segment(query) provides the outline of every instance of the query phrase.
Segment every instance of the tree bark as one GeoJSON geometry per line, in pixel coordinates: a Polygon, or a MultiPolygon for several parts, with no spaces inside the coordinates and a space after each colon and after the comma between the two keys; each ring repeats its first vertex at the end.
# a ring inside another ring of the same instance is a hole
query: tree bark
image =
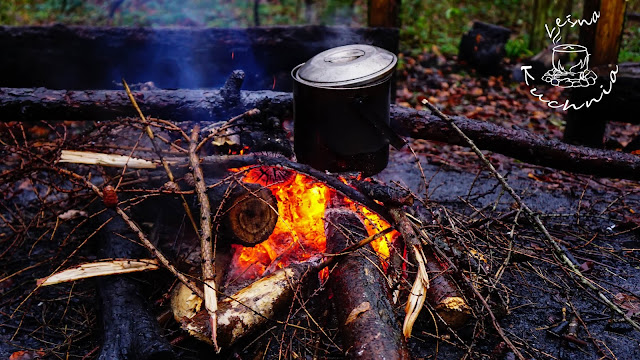
{"type": "MultiPolygon", "coordinates": [[[[381,269],[380,263],[371,246],[367,245],[368,252],[358,251],[341,260],[330,273],[329,284],[333,294],[334,305],[336,310],[343,341],[343,348],[346,358],[353,359],[409,359],[408,350],[400,329],[401,326],[397,319],[391,304],[389,291],[384,276],[380,273],[381,269]]],[[[335,254],[354,242],[367,237],[367,232],[360,218],[353,211],[342,209],[327,209],[325,216],[325,229],[327,240],[327,252],[335,254]]]]}
{"type": "MultiPolygon", "coordinates": [[[[0,88],[0,109],[3,113],[1,121],[42,120],[111,120],[117,117],[135,116],[136,114],[124,90],[53,90],[41,88],[0,88]]],[[[239,96],[225,97],[225,90],[150,90],[133,92],[138,104],[145,115],[175,121],[222,121],[256,107],[268,114],[286,115],[291,113],[291,94],[268,91],[241,91],[239,96]]]]}
{"type": "Polygon", "coordinates": [[[401,2],[400,0],[369,0],[367,9],[368,13],[368,27],[391,27],[400,28],[400,16],[399,18],[401,2]]]}
{"type": "MultiPolygon", "coordinates": [[[[219,184],[207,191],[213,214],[219,214],[219,229],[214,223],[214,230],[218,228],[218,238],[222,245],[237,244],[245,246],[254,246],[268,239],[274,229],[278,219],[277,209],[278,201],[269,189],[258,184],[246,183],[240,184],[233,181],[223,181],[220,177],[213,178],[205,177],[206,184],[219,184]],[[218,211],[219,206],[223,207],[218,211]]],[[[180,208],[179,199],[170,199],[164,197],[156,199],[151,198],[135,208],[136,219],[143,219],[150,221],[149,214],[155,214],[158,208],[180,208]]],[[[186,197],[191,206],[191,209],[196,217],[200,212],[196,204],[195,197],[186,197]]],[[[181,184],[181,190],[187,190],[193,187],[188,180],[190,176],[185,176],[186,184],[182,185],[182,179],[177,179],[181,184]]],[[[150,180],[149,185],[158,187],[162,186],[162,181],[150,180]]],[[[181,167],[174,172],[178,177],[187,168],[181,167]]],[[[154,172],[160,174],[160,169],[154,172]]]]}
{"type": "MultiPolygon", "coordinates": [[[[600,13],[600,17],[594,25],[580,27],[580,44],[586,46],[589,53],[589,66],[593,67],[613,65],[617,63],[624,25],[624,17],[626,6],[626,0],[584,0],[583,19],[590,19],[596,11],[600,13]]],[[[591,108],[584,107],[578,110],[572,109],[568,111],[564,136],[566,142],[595,147],[602,147],[606,123],[617,118],[622,114],[629,114],[618,110],[613,103],[618,102],[615,92],[621,84],[614,84],[612,93],[606,96],[603,102],[591,108]]],[[[570,97],[571,103],[579,104],[598,96],[589,88],[572,89],[570,97]]],[[[604,84],[607,84],[609,79],[605,78],[604,84]]],[[[624,77],[620,73],[617,77],[624,77]]],[[[608,78],[609,72],[605,72],[608,78]]]]}

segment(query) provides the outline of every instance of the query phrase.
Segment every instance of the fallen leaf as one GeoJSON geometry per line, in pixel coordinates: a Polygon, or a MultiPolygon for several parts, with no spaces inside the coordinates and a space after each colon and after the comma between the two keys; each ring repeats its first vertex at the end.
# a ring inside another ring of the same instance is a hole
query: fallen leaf
{"type": "Polygon", "coordinates": [[[581,264],[579,268],[581,272],[586,273],[584,272],[588,272],[592,270],[594,266],[594,262],[592,261],[585,261],[585,262],[581,264]]]}
{"type": "Polygon", "coordinates": [[[640,299],[635,296],[621,293],[617,293],[614,297],[613,301],[623,309],[627,311],[627,315],[631,317],[640,314],[640,299]]]}
{"type": "Polygon", "coordinates": [[[29,350],[25,351],[17,351],[12,354],[9,358],[9,360],[32,360],[41,358],[45,355],[45,351],[38,351],[29,350]]]}

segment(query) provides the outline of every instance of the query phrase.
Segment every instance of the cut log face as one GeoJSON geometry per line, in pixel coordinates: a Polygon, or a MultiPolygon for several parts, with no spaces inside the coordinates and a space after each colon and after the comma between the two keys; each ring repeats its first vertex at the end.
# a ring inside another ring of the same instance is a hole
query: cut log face
{"type": "Polygon", "coordinates": [[[229,234],[233,237],[234,242],[246,246],[253,246],[265,240],[270,236],[274,229],[278,219],[277,208],[277,200],[268,188],[262,188],[255,192],[244,193],[235,197],[231,204],[224,221],[229,234]]]}
{"type": "Polygon", "coordinates": [[[459,328],[467,323],[471,315],[471,310],[449,277],[444,272],[437,259],[431,254],[427,252],[425,255],[427,259],[427,268],[430,274],[430,285],[427,291],[427,299],[429,303],[433,305],[438,314],[447,325],[454,329],[459,328]]]}

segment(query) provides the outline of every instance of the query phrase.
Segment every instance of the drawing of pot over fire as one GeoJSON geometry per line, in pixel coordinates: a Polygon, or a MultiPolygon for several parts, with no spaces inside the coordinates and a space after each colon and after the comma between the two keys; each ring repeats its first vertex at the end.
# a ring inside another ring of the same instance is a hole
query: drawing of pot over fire
{"type": "Polygon", "coordinates": [[[595,73],[588,68],[589,54],[586,47],[580,45],[570,44],[561,44],[553,47],[552,60],[553,68],[549,70],[543,75],[542,80],[554,86],[565,88],[578,87],[587,87],[595,84],[597,77],[595,73]],[[568,55],[575,55],[575,66],[568,62],[563,64],[563,59],[569,59],[568,55]]]}

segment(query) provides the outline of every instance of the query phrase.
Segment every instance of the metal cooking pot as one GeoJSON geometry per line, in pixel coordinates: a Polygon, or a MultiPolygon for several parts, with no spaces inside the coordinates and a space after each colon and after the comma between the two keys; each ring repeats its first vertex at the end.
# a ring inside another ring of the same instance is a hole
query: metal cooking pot
{"type": "Polygon", "coordinates": [[[370,45],[355,44],[329,49],[315,56],[307,62],[297,66],[292,70],[294,103],[294,150],[298,161],[322,170],[337,172],[359,171],[368,176],[378,173],[386,167],[389,154],[388,143],[400,148],[405,142],[389,129],[390,80],[398,59],[393,53],[370,45]]]}

